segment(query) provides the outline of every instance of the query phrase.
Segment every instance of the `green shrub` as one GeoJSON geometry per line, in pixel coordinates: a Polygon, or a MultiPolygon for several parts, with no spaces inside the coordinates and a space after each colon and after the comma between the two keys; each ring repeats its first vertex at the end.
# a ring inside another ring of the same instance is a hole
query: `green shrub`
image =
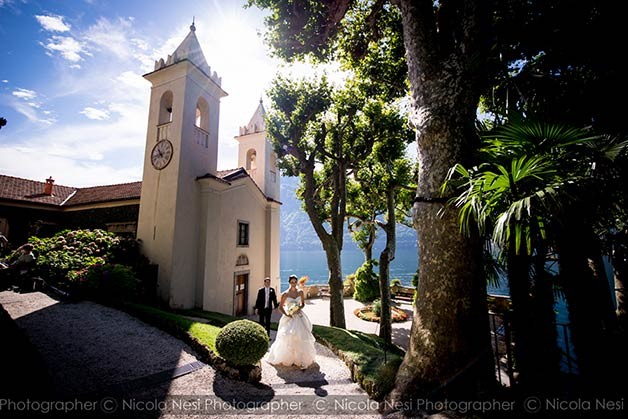
{"type": "Polygon", "coordinates": [[[86,296],[94,298],[130,298],[137,295],[139,283],[132,268],[119,264],[97,264],[78,271],[71,271],[68,275],[68,280],[74,283],[76,287],[86,296]]]}
{"type": "Polygon", "coordinates": [[[381,317],[381,300],[379,299],[375,299],[377,300],[374,300],[371,306],[371,308],[373,312],[377,317],[381,317]]]}
{"type": "MultiPolygon", "coordinates": [[[[144,289],[151,279],[148,260],[140,252],[138,242],[133,239],[119,237],[112,233],[97,229],[93,230],[64,230],[49,238],[30,237],[29,242],[34,245],[38,271],[46,280],[60,288],[71,291],[77,290],[91,296],[97,291],[105,297],[112,296],[121,296],[126,293],[136,294],[138,290],[138,277],[145,282],[144,289]]],[[[142,289],[145,295],[147,290],[142,289]]],[[[124,295],[130,298],[131,294],[124,295]]]]}
{"type": "Polygon", "coordinates": [[[269,340],[266,330],[258,323],[248,320],[237,320],[223,327],[216,338],[216,348],[220,356],[229,362],[235,365],[253,365],[259,362],[267,351],[269,340]]]}
{"type": "Polygon", "coordinates": [[[374,261],[370,260],[364,263],[361,267],[356,270],[355,274],[356,278],[355,283],[355,291],[353,296],[355,300],[362,302],[368,302],[380,297],[378,277],[373,271],[374,261]]]}
{"type": "Polygon", "coordinates": [[[396,286],[394,285],[400,286],[402,285],[402,281],[399,278],[395,278],[391,280],[390,285],[392,286],[396,286]]]}
{"type": "Polygon", "coordinates": [[[73,231],[65,230],[49,238],[43,238],[31,237],[28,241],[34,245],[34,252],[37,258],[37,265],[40,271],[48,280],[54,283],[63,283],[70,271],[81,270],[93,265],[107,263],[111,258],[111,250],[120,243],[120,239],[113,234],[100,230],[77,230],[73,231]]]}
{"type": "Polygon", "coordinates": [[[354,273],[346,276],[345,280],[343,283],[343,296],[347,297],[351,297],[354,295],[355,291],[355,281],[356,277],[354,273]]]}

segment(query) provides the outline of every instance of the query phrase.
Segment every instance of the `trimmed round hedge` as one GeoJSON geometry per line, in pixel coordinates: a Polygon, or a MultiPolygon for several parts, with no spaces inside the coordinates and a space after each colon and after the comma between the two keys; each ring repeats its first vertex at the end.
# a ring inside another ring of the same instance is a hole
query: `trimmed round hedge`
{"type": "Polygon", "coordinates": [[[238,320],[228,324],[220,330],[216,338],[216,348],[220,356],[229,362],[235,365],[253,365],[259,362],[267,351],[269,342],[269,338],[265,329],[258,323],[248,320],[238,320]]]}

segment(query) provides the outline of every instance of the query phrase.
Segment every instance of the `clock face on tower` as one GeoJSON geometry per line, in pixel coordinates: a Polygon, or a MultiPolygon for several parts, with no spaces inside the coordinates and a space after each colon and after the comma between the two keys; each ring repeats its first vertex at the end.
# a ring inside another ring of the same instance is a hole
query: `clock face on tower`
{"type": "Polygon", "coordinates": [[[173,153],[173,148],[172,143],[168,140],[160,140],[154,147],[151,153],[151,163],[157,170],[161,170],[166,167],[169,163],[172,157],[173,153]]]}

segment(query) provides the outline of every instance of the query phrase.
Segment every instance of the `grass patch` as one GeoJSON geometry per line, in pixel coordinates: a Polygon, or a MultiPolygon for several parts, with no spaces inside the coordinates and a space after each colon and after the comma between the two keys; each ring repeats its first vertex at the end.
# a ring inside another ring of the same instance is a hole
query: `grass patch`
{"type": "Polygon", "coordinates": [[[357,331],[324,326],[314,325],[313,332],[317,339],[327,346],[343,360],[350,368],[353,380],[360,384],[374,400],[381,400],[392,390],[396,374],[404,355],[404,351],[394,345],[386,346],[378,336],[357,331]]]}
{"type": "Polygon", "coordinates": [[[133,315],[149,323],[166,330],[176,335],[180,336],[182,333],[197,340],[201,344],[205,346],[216,354],[215,342],[217,334],[220,332],[221,328],[215,325],[200,322],[184,317],[184,316],[141,304],[126,304],[125,307],[133,315]]]}
{"type": "Polygon", "coordinates": [[[197,309],[190,309],[186,310],[180,310],[176,312],[178,313],[187,316],[202,318],[206,320],[211,324],[219,327],[223,327],[227,324],[239,319],[239,318],[232,316],[220,313],[212,312],[205,311],[197,309]]]}

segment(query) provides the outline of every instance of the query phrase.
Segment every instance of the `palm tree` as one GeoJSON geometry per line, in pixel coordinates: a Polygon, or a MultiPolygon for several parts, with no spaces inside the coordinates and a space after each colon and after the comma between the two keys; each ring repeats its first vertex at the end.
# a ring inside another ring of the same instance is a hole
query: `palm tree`
{"type": "Polygon", "coordinates": [[[517,337],[516,356],[522,384],[535,388],[551,385],[558,363],[553,322],[553,307],[552,285],[544,268],[548,251],[556,251],[560,259],[560,278],[569,306],[574,341],[583,375],[591,371],[593,363],[590,338],[600,336],[591,324],[602,318],[603,306],[593,304],[604,300],[603,279],[593,277],[586,261],[594,246],[581,246],[591,242],[592,222],[597,201],[588,199],[598,180],[595,168],[609,162],[625,147],[624,143],[610,141],[604,137],[592,135],[589,130],[532,122],[511,122],[485,134],[480,156],[481,165],[468,170],[459,165],[453,167],[448,178],[459,183],[462,191],[453,202],[460,210],[461,227],[466,233],[475,225],[498,246],[506,263],[513,307],[513,325],[517,337]],[[584,215],[581,209],[584,201],[590,207],[584,215]],[[574,229],[576,219],[584,220],[574,229]]]}
{"type": "MultiPolygon", "coordinates": [[[[516,338],[515,355],[521,384],[530,388],[549,383],[547,376],[558,371],[558,363],[553,326],[553,299],[548,307],[535,307],[530,296],[533,291],[530,273],[533,261],[540,259],[534,266],[544,266],[546,253],[542,251],[546,235],[545,221],[542,210],[557,203],[555,187],[560,181],[549,159],[524,155],[519,157],[501,156],[502,164],[494,153],[492,163],[484,163],[469,171],[458,164],[452,169],[449,178],[457,174],[463,191],[453,202],[460,210],[461,229],[466,233],[477,224],[482,236],[494,243],[499,252],[498,256],[505,262],[512,303],[512,320],[516,338]],[[541,323],[546,326],[542,329],[538,327],[541,323]]],[[[535,284],[536,294],[551,288],[547,283],[549,278],[537,272],[535,284]]],[[[483,152],[492,152],[486,148],[483,152]]]]}

